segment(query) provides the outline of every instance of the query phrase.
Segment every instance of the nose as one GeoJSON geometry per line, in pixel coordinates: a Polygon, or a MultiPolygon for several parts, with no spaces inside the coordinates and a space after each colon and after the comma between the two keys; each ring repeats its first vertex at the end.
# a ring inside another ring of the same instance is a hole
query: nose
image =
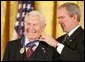
{"type": "Polygon", "coordinates": [[[33,24],[30,24],[29,27],[30,30],[34,29],[34,28],[33,24]]]}

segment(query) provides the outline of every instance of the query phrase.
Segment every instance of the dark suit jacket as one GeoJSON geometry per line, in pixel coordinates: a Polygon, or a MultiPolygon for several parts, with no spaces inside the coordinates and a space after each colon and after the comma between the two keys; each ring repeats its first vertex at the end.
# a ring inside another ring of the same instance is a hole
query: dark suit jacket
{"type": "MultiPolygon", "coordinates": [[[[67,61],[84,61],[84,31],[80,26],[70,37],[68,40],[65,40],[68,42],[66,46],[65,44],[64,50],[63,48],[61,55],[60,53],[60,60],[67,61]]],[[[59,42],[62,42],[64,38],[65,35],[62,36],[57,39],[59,42]]]]}
{"type": "MultiPolygon", "coordinates": [[[[3,61],[53,61],[55,56],[54,57],[56,50],[52,47],[47,44],[48,43],[43,42],[39,42],[39,46],[37,48],[33,53],[31,57],[28,59],[26,57],[24,52],[24,54],[20,54],[20,50],[22,47],[21,43],[21,39],[19,39],[17,40],[11,41],[7,46],[3,59],[3,61]],[[44,51],[43,49],[44,47],[44,51]]],[[[56,57],[56,59],[57,59],[57,58],[56,57]]]]}

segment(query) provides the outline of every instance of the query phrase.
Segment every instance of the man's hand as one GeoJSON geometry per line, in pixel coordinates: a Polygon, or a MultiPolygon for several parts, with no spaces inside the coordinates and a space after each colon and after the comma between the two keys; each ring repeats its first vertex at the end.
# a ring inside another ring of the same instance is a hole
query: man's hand
{"type": "Polygon", "coordinates": [[[59,46],[57,45],[58,43],[58,41],[57,41],[50,36],[48,35],[41,35],[40,39],[38,40],[46,42],[48,44],[53,47],[59,46]]]}

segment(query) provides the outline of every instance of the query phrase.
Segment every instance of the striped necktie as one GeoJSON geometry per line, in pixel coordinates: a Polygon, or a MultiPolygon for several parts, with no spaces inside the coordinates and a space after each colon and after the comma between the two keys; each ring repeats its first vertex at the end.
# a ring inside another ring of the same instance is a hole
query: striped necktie
{"type": "Polygon", "coordinates": [[[32,55],[33,51],[33,47],[37,45],[34,44],[30,46],[29,47],[29,48],[26,53],[26,57],[28,58],[32,55]]]}
{"type": "Polygon", "coordinates": [[[62,44],[64,44],[65,45],[69,37],[68,34],[66,34],[63,41],[62,40],[62,44]]]}

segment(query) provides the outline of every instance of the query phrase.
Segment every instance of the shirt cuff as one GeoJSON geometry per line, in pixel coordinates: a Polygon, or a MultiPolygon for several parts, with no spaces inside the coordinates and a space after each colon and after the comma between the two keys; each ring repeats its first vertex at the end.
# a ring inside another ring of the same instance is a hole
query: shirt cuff
{"type": "Polygon", "coordinates": [[[64,45],[60,43],[58,43],[57,51],[60,55],[61,54],[64,47],[64,45]]]}

